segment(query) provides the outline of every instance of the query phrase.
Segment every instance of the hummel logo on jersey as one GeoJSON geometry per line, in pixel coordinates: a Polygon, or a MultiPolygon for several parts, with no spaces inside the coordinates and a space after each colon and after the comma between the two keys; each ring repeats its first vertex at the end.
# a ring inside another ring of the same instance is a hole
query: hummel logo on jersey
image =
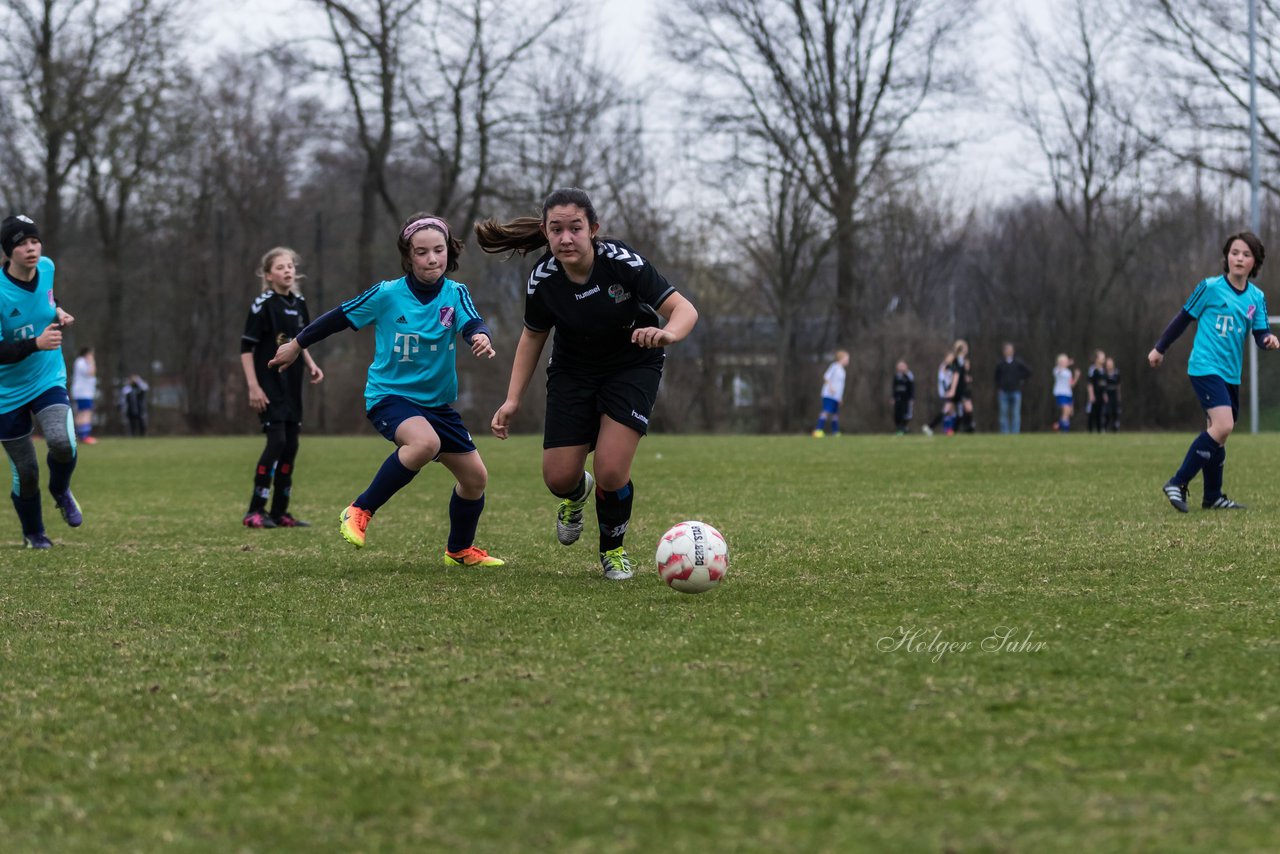
{"type": "Polygon", "coordinates": [[[600,288],[598,285],[582,293],[575,294],[575,300],[581,300],[595,294],[600,292],[600,288]]]}
{"type": "Polygon", "coordinates": [[[527,285],[527,294],[532,295],[541,281],[549,277],[559,269],[554,258],[550,258],[545,262],[538,265],[531,273],[527,285]]]}
{"type": "Polygon", "coordinates": [[[15,307],[9,316],[11,318],[15,317],[19,317],[22,313],[15,307]]]}
{"type": "Polygon", "coordinates": [[[403,324],[408,322],[403,314],[394,322],[403,324]]]}
{"type": "Polygon", "coordinates": [[[643,267],[645,263],[644,259],[636,253],[617,244],[606,242],[600,242],[597,247],[597,253],[602,254],[611,259],[623,262],[633,267],[643,267]]]}

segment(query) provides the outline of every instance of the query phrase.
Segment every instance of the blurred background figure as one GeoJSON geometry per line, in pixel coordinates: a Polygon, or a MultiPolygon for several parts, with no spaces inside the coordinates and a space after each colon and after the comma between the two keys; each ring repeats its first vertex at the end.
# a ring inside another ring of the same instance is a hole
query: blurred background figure
{"type": "Polygon", "coordinates": [[[78,442],[89,445],[96,444],[97,440],[91,435],[92,429],[93,407],[97,392],[96,364],[93,350],[90,346],[81,349],[73,364],[71,387],[71,396],[75,403],[76,412],[74,417],[76,438],[78,442]]]}
{"type": "Polygon", "coordinates": [[[1020,426],[1022,391],[1024,384],[1031,374],[1029,368],[1015,353],[1015,346],[1007,341],[1002,347],[1002,357],[995,369],[995,381],[998,398],[999,428],[1001,433],[1010,434],[1020,433],[1020,426]]]}
{"type": "Polygon", "coordinates": [[[148,384],[137,374],[133,374],[127,380],[121,394],[121,406],[127,425],[128,435],[139,437],[145,436],[147,431],[147,394],[149,390],[148,384]]]}

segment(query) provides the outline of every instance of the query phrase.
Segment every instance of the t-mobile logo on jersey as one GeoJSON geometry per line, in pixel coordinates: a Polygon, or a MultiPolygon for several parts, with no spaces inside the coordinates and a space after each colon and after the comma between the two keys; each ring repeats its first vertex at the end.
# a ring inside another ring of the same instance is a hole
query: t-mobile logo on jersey
{"type": "Polygon", "coordinates": [[[413,361],[412,356],[419,351],[419,334],[395,333],[395,337],[393,345],[393,352],[400,354],[399,362],[404,362],[413,361]]]}
{"type": "Polygon", "coordinates": [[[1228,315],[1219,315],[1215,324],[1215,329],[1221,337],[1227,337],[1236,331],[1235,317],[1228,315]]]}

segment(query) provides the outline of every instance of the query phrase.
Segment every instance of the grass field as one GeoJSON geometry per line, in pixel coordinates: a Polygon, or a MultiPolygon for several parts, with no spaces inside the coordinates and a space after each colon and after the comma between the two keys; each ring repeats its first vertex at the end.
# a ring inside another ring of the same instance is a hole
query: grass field
{"type": "Polygon", "coordinates": [[[239,526],[260,438],[109,440],[84,450],[75,483],[87,523],[74,532],[49,519],[56,550],[24,552],[8,510],[0,556],[0,843],[5,852],[136,850],[219,851],[856,851],[1267,851],[1279,847],[1280,583],[1280,435],[1231,439],[1227,491],[1251,510],[1212,514],[1175,514],[1158,491],[1191,440],[1188,435],[891,437],[649,437],[636,460],[637,510],[628,540],[644,571],[622,585],[601,580],[591,531],[572,549],[556,545],[536,439],[479,440],[492,477],[479,543],[509,561],[502,571],[442,568],[449,477],[432,466],[374,518],[366,550],[356,552],[336,534],[336,514],[362,489],[390,447],[375,436],[303,439],[294,510],[312,530],[249,531],[239,526]],[[665,589],[648,563],[659,534],[690,516],[715,524],[731,543],[731,574],[718,591],[691,597],[665,589]]]}

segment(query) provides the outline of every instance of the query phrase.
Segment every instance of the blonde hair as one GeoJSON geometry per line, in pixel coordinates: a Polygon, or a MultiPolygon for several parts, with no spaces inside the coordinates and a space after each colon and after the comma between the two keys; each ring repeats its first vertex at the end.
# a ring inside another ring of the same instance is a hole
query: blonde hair
{"type": "Polygon", "coordinates": [[[286,254],[290,256],[295,266],[295,272],[294,281],[290,293],[294,295],[301,295],[300,283],[304,276],[297,268],[301,265],[301,256],[295,251],[290,248],[282,246],[277,246],[267,251],[262,257],[255,273],[260,280],[261,290],[264,294],[271,287],[267,281],[266,276],[277,258],[286,254]]]}

